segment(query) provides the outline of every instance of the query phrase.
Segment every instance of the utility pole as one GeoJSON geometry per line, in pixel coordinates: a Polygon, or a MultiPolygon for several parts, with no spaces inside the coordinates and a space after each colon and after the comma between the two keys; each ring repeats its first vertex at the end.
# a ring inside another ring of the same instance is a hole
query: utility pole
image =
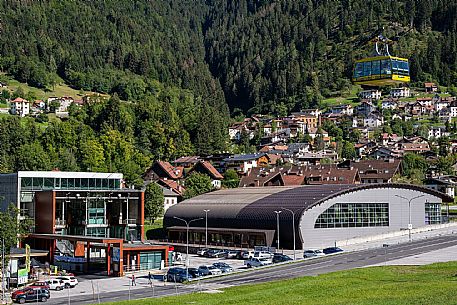
{"type": "Polygon", "coordinates": [[[205,247],[207,250],[208,246],[208,212],[210,212],[210,210],[208,209],[203,210],[205,213],[205,247]]]}
{"type": "Polygon", "coordinates": [[[190,223],[196,221],[204,219],[202,218],[192,219],[188,221],[182,218],[174,216],[175,219],[185,222],[186,226],[186,281],[188,277],[189,259],[189,229],[190,223]]]}
{"type": "Polygon", "coordinates": [[[279,215],[282,211],[280,210],[278,211],[273,211],[276,213],[277,217],[277,247],[278,249],[277,248],[278,252],[280,248],[279,237],[279,215]]]}
{"type": "Polygon", "coordinates": [[[425,196],[423,195],[421,195],[414,197],[408,199],[408,198],[398,195],[394,195],[397,197],[405,200],[408,201],[408,211],[409,217],[408,215],[409,221],[408,225],[409,237],[409,242],[411,242],[411,231],[413,227],[411,217],[411,202],[416,199],[423,197],[425,196]]]}
{"type": "Polygon", "coordinates": [[[284,210],[288,211],[292,213],[292,218],[293,236],[293,250],[294,262],[296,259],[296,240],[295,223],[295,212],[293,210],[285,208],[281,208],[284,210]]]}

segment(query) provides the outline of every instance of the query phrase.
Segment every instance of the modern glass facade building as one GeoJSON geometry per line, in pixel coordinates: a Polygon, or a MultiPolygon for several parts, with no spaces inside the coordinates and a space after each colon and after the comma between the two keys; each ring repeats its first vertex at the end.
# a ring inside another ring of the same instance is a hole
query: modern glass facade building
{"type": "Polygon", "coordinates": [[[34,221],[36,215],[34,199],[35,192],[49,190],[101,190],[105,191],[114,190],[120,190],[122,187],[123,175],[119,173],[70,172],[51,171],[21,171],[11,174],[0,174],[0,209],[5,210],[12,202],[20,211],[21,219],[28,218],[34,221]]]}

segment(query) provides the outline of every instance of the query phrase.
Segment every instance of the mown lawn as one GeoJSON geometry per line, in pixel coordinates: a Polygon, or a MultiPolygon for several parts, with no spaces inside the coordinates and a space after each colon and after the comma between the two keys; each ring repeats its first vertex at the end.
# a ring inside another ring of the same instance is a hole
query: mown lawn
{"type": "Polygon", "coordinates": [[[457,304],[457,296],[455,292],[457,287],[457,262],[442,263],[425,266],[397,266],[365,268],[333,273],[314,277],[305,277],[296,279],[264,284],[241,286],[227,289],[223,292],[214,294],[198,293],[180,296],[155,299],[150,299],[112,303],[118,305],[131,304],[154,305],[152,304],[173,305],[191,304],[198,305],[223,304],[246,305],[262,304],[266,305],[289,304],[389,304],[412,304],[416,305],[423,304],[457,304]]]}

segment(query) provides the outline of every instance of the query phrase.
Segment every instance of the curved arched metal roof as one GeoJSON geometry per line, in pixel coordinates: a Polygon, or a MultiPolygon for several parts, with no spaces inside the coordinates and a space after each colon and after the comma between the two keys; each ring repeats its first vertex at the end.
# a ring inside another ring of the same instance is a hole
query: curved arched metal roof
{"type": "MultiPolygon", "coordinates": [[[[303,212],[330,199],[347,193],[369,189],[384,188],[397,188],[414,190],[430,194],[439,197],[445,202],[454,202],[452,198],[443,193],[424,187],[406,184],[360,184],[358,185],[310,185],[283,187],[284,186],[238,188],[217,191],[201,195],[184,201],[168,209],[164,217],[164,227],[182,226],[183,222],[173,218],[174,216],[189,220],[206,216],[203,210],[211,210],[208,214],[208,227],[219,228],[248,229],[267,229],[274,230],[276,226],[276,216],[274,211],[286,208],[295,211],[295,220],[297,228],[303,212]]],[[[283,210],[281,217],[281,222],[289,222],[292,218],[292,213],[283,210]]],[[[204,226],[204,220],[193,222],[191,226],[200,227],[204,226]]]]}

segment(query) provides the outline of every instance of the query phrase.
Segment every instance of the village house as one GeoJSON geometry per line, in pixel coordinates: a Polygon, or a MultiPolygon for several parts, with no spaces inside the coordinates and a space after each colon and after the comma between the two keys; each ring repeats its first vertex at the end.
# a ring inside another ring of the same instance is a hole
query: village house
{"type": "Polygon", "coordinates": [[[269,163],[269,161],[266,153],[256,153],[254,154],[244,154],[234,155],[224,159],[226,169],[233,169],[240,173],[247,173],[249,169],[257,167],[266,167],[269,163]]]}
{"type": "Polygon", "coordinates": [[[295,121],[302,122],[305,128],[307,127],[310,128],[317,128],[319,123],[318,116],[312,115],[311,114],[299,113],[296,112],[291,114],[291,116],[295,121]]]}
{"type": "Polygon", "coordinates": [[[294,164],[299,165],[317,165],[321,164],[324,159],[329,161],[334,162],[338,159],[338,155],[335,151],[331,150],[322,150],[324,151],[311,152],[307,152],[299,153],[295,156],[295,160],[294,164]]]}
{"type": "Polygon", "coordinates": [[[278,186],[290,186],[308,184],[316,185],[317,184],[357,184],[361,182],[357,170],[352,168],[340,168],[333,164],[326,164],[324,165],[313,165],[274,167],[265,169],[263,168],[254,168],[241,178],[240,183],[240,187],[278,186]]]}
{"type": "Polygon", "coordinates": [[[338,165],[340,167],[354,168],[357,169],[359,174],[361,183],[392,183],[394,176],[401,173],[401,160],[387,159],[389,160],[368,160],[352,161],[348,160],[338,165]]]}
{"type": "Polygon", "coordinates": [[[222,181],[224,177],[216,170],[210,162],[199,160],[193,167],[189,172],[189,176],[192,172],[197,172],[203,174],[208,175],[211,179],[212,186],[216,189],[220,189],[222,185],[222,181]]]}
{"type": "Polygon", "coordinates": [[[440,98],[439,100],[435,101],[434,106],[434,110],[438,112],[449,107],[450,103],[450,101],[446,99],[442,99],[440,98]]]}
{"type": "Polygon", "coordinates": [[[429,132],[428,137],[429,139],[433,138],[437,139],[445,136],[449,136],[451,134],[448,132],[446,132],[446,130],[445,126],[430,126],[429,128],[429,132]]]}
{"type": "Polygon", "coordinates": [[[442,192],[455,199],[455,195],[457,187],[457,176],[450,175],[446,175],[444,176],[440,176],[428,178],[424,181],[425,186],[432,189],[442,192]]]}
{"type": "Polygon", "coordinates": [[[354,111],[352,105],[346,104],[342,104],[344,105],[339,105],[331,107],[330,109],[330,113],[340,115],[338,114],[350,116],[353,115],[354,111]]]}
{"type": "Polygon", "coordinates": [[[172,162],[176,167],[182,167],[185,169],[189,169],[191,168],[201,160],[200,156],[183,156],[177,159],[172,162]]]}
{"type": "Polygon", "coordinates": [[[371,128],[375,128],[382,127],[384,121],[382,116],[372,113],[365,117],[363,121],[363,126],[366,127],[371,128]]]}
{"type": "Polygon", "coordinates": [[[371,102],[367,101],[363,101],[356,107],[356,111],[357,115],[366,117],[367,116],[371,113],[375,111],[376,111],[376,106],[374,106],[371,102]]]}
{"type": "Polygon", "coordinates": [[[388,109],[393,110],[398,108],[398,102],[396,100],[392,99],[386,99],[382,101],[381,108],[384,109],[388,109]]]}
{"type": "Polygon", "coordinates": [[[457,118],[457,101],[452,101],[449,105],[448,110],[449,108],[449,117],[452,118],[457,118]]]}
{"type": "Polygon", "coordinates": [[[177,181],[183,178],[183,174],[184,168],[182,167],[173,167],[170,163],[166,161],[161,161],[159,160],[154,162],[152,166],[147,170],[143,176],[143,178],[146,182],[160,180],[158,179],[166,180],[170,180],[177,181]]]}
{"type": "Polygon", "coordinates": [[[438,87],[435,83],[427,82],[425,83],[424,84],[425,92],[427,93],[431,93],[438,92],[438,87]]]}
{"type": "Polygon", "coordinates": [[[392,88],[390,91],[390,96],[394,98],[407,98],[411,96],[410,88],[406,87],[401,87],[399,88],[392,88]]]}
{"type": "Polygon", "coordinates": [[[17,98],[10,102],[10,113],[13,115],[18,115],[21,117],[23,117],[30,114],[30,102],[22,98],[18,97],[17,98]]]}
{"type": "Polygon", "coordinates": [[[377,100],[379,100],[380,99],[382,94],[380,90],[366,90],[358,92],[358,95],[360,99],[377,100]]]}

